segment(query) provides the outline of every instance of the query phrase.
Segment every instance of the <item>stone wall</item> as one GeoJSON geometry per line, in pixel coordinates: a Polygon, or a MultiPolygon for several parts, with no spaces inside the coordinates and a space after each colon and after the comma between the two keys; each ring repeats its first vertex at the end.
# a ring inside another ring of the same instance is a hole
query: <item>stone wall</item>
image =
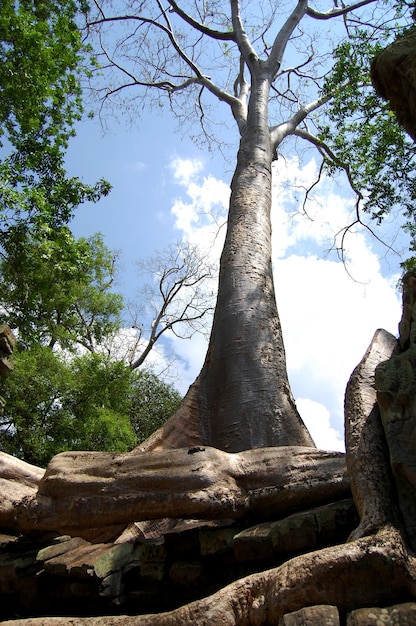
{"type": "Polygon", "coordinates": [[[224,522],[182,522],[158,535],[157,524],[149,525],[148,537],[138,536],[116,543],[94,544],[78,537],[40,537],[32,539],[0,535],[0,620],[41,615],[106,615],[114,613],[140,614],[168,610],[209,594],[247,574],[277,566],[291,556],[345,541],[357,522],[357,515],[352,499],[347,499],[289,516],[281,520],[258,523],[250,526],[246,523],[224,522]]]}

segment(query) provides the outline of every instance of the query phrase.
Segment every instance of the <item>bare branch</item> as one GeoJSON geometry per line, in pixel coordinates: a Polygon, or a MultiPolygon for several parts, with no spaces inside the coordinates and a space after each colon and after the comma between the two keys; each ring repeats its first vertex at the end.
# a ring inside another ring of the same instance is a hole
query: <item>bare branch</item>
{"type": "Polygon", "coordinates": [[[145,346],[140,355],[130,361],[130,368],[135,369],[141,366],[155,344],[167,331],[172,331],[178,337],[190,337],[193,333],[202,331],[202,324],[195,324],[213,310],[212,294],[207,291],[204,286],[206,280],[213,277],[213,269],[197,248],[186,242],[178,242],[175,246],[171,246],[154,257],[150,258],[139,264],[142,270],[158,277],[157,285],[145,285],[143,299],[148,305],[148,311],[152,320],[150,324],[148,337],[145,346]],[[179,328],[188,329],[181,333],[179,328]]]}
{"type": "Polygon", "coordinates": [[[171,10],[175,12],[179,16],[189,25],[203,34],[215,39],[225,41],[235,41],[236,39],[233,31],[229,32],[224,32],[216,30],[211,29],[203,24],[195,20],[179,7],[177,3],[173,0],[168,0],[171,10]]]}
{"type": "MultiPolygon", "coordinates": [[[[279,146],[283,139],[292,134],[297,134],[300,136],[304,131],[298,130],[298,126],[303,122],[308,115],[328,102],[332,98],[332,94],[325,94],[306,105],[302,106],[291,118],[282,123],[271,128],[270,132],[272,144],[275,150],[279,146]]],[[[311,140],[310,139],[307,133],[303,138],[311,140]]]]}
{"type": "MultiPolygon", "coordinates": [[[[306,140],[316,147],[326,160],[331,162],[337,167],[343,170],[348,180],[349,185],[356,196],[355,209],[355,218],[352,223],[343,228],[334,235],[334,243],[341,234],[341,240],[340,245],[333,243],[348,274],[348,269],[346,264],[345,251],[345,240],[348,233],[358,224],[370,233],[373,238],[394,254],[399,254],[395,250],[378,236],[372,228],[361,219],[361,203],[364,198],[362,193],[353,180],[349,166],[341,161],[325,142],[324,142],[305,129],[295,129],[293,134],[306,140]]],[[[357,280],[349,274],[355,281],[357,280]]]]}
{"type": "Polygon", "coordinates": [[[280,68],[282,58],[288,42],[293,32],[307,11],[307,0],[299,0],[297,5],[277,35],[274,42],[268,59],[266,63],[273,80],[280,68]]]}
{"type": "Polygon", "coordinates": [[[246,63],[251,71],[253,68],[253,63],[258,60],[257,54],[252,46],[242,23],[239,0],[231,0],[230,4],[231,6],[232,21],[235,35],[235,39],[238,45],[240,51],[246,63]]]}
{"type": "Polygon", "coordinates": [[[347,6],[339,7],[341,8],[335,7],[331,9],[326,12],[321,12],[314,9],[310,7],[307,8],[306,13],[309,17],[320,20],[325,20],[330,19],[344,15],[350,12],[367,5],[377,2],[377,0],[362,0],[358,2],[347,6]]]}

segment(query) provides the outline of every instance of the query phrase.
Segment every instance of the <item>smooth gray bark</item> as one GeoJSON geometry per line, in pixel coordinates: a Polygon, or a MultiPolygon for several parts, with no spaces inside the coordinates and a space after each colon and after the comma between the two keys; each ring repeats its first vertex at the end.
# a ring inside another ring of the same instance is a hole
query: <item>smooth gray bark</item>
{"type": "Polygon", "coordinates": [[[236,169],[232,182],[226,238],[221,258],[218,294],[210,341],[204,365],[195,385],[191,387],[179,410],[164,428],[143,445],[144,449],[202,444],[233,452],[259,447],[292,445],[313,447],[314,443],[296,408],[287,376],[286,359],[281,327],[277,309],[272,271],[271,246],[271,182],[272,148],[268,123],[268,102],[271,78],[259,70],[257,78],[253,79],[247,123],[241,139],[236,169]]]}

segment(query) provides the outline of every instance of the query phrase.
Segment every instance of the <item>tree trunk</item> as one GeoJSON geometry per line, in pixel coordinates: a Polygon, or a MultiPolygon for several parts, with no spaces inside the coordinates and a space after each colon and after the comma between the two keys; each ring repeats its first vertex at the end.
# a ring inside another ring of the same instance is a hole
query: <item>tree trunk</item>
{"type": "Polygon", "coordinates": [[[315,446],[297,411],[287,377],[286,359],[273,282],[271,252],[271,174],[272,154],[267,109],[270,84],[266,77],[260,78],[252,84],[247,129],[241,139],[236,170],[232,181],[227,233],[221,258],[218,294],[211,335],[205,362],[197,381],[190,389],[178,411],[162,429],[141,446],[142,449],[185,446],[199,443],[232,452],[258,447],[290,445],[315,446]]]}

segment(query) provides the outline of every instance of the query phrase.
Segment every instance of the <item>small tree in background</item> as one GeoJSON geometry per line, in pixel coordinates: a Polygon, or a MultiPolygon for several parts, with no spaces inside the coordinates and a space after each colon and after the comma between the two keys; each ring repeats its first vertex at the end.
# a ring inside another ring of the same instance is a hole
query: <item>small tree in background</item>
{"type": "Polygon", "coordinates": [[[16,229],[8,237],[4,244],[6,255],[0,259],[0,305],[4,311],[3,318],[18,334],[19,343],[27,348],[37,344],[74,351],[81,346],[91,352],[95,352],[98,345],[110,334],[120,327],[123,304],[122,296],[112,291],[115,275],[116,256],[105,246],[101,235],[97,234],[87,239],[81,238],[76,241],[67,225],[54,229],[45,225],[39,233],[21,233],[16,229]]]}
{"type": "Polygon", "coordinates": [[[130,395],[131,402],[129,412],[131,423],[136,435],[138,444],[148,437],[164,423],[175,411],[178,407],[182,398],[178,391],[171,385],[167,384],[161,380],[150,370],[139,370],[132,376],[130,395]]]}
{"type": "Polygon", "coordinates": [[[104,355],[88,354],[67,360],[59,353],[46,346],[34,346],[29,350],[18,351],[14,356],[15,366],[12,375],[0,380],[0,393],[6,401],[4,412],[0,419],[0,449],[29,462],[43,466],[57,453],[70,449],[105,450],[124,452],[136,445],[136,437],[128,416],[131,371],[123,362],[112,361],[104,355]]]}

